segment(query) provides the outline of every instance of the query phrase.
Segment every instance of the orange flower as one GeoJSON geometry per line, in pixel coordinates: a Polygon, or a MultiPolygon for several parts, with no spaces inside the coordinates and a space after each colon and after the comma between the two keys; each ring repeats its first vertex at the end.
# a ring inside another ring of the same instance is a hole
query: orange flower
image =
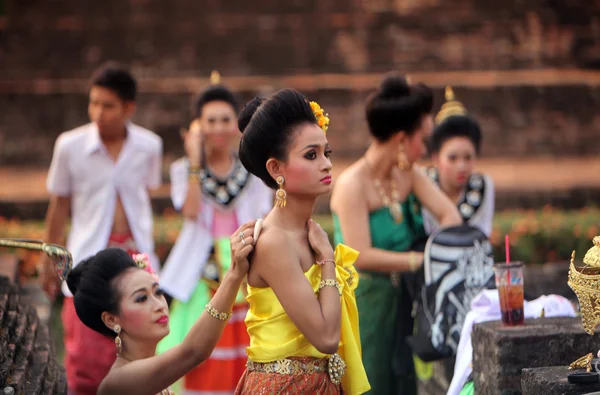
{"type": "Polygon", "coordinates": [[[317,102],[311,101],[309,103],[317,121],[317,123],[322,130],[326,133],[328,128],[329,123],[330,121],[328,117],[328,114],[325,114],[323,110],[317,102]]]}

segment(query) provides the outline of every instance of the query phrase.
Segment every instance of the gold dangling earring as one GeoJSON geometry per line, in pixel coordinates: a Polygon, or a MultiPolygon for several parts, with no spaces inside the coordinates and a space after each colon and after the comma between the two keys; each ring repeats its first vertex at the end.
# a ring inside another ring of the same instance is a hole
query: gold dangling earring
{"type": "Polygon", "coordinates": [[[116,324],[113,329],[114,331],[117,335],[115,339],[115,343],[117,351],[117,356],[120,356],[122,349],[122,343],[121,339],[119,335],[121,331],[121,329],[120,325],[116,324]]]}
{"type": "Polygon", "coordinates": [[[285,190],[283,188],[284,181],[285,181],[283,176],[279,176],[276,178],[276,182],[279,186],[279,190],[278,188],[275,195],[275,207],[280,208],[286,207],[286,200],[287,194],[285,190]]]}
{"type": "Polygon", "coordinates": [[[399,152],[397,156],[398,166],[399,169],[403,171],[405,170],[409,170],[411,168],[411,164],[408,160],[407,156],[404,151],[404,146],[401,146],[399,152]]]}

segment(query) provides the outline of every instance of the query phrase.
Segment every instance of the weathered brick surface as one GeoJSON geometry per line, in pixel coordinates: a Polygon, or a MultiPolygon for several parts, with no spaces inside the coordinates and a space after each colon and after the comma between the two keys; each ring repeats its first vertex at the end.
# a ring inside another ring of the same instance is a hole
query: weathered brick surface
{"type": "Polygon", "coordinates": [[[266,0],[255,2],[213,0],[201,2],[154,0],[108,0],[103,2],[4,0],[5,15],[0,17],[0,125],[0,165],[19,164],[47,167],[55,137],[61,132],[86,122],[85,80],[101,62],[111,58],[129,64],[141,82],[140,109],[135,121],[158,132],[165,140],[165,154],[175,157],[182,152],[177,130],[189,121],[190,84],[198,84],[185,78],[206,78],[212,69],[219,69],[223,75],[249,78],[240,82],[243,100],[284,85],[299,86],[310,97],[319,100],[332,116],[331,141],[339,157],[355,158],[368,144],[363,112],[366,90],[377,83],[372,76],[393,69],[414,74],[432,72],[427,79],[437,87],[436,98],[441,99],[441,86],[449,80],[467,88],[455,90],[458,96],[481,121],[485,132],[483,153],[490,156],[560,155],[595,155],[600,148],[600,141],[594,137],[599,96],[599,72],[588,78],[576,72],[600,67],[600,37],[597,26],[600,15],[600,1],[571,0],[562,2],[538,0],[527,1],[425,0],[318,0],[281,2],[266,0]],[[504,75],[497,86],[494,71],[557,69],[557,78],[541,72],[540,76],[504,75]],[[152,90],[144,90],[143,80],[154,81],[152,90]],[[560,72],[568,73],[570,83],[563,84],[560,72]],[[452,74],[471,70],[476,77],[452,74]],[[520,86],[540,79],[535,86],[520,86]]]}
{"type": "MultiPolygon", "coordinates": [[[[592,395],[600,393],[594,391],[600,391],[600,383],[586,384],[570,384],[568,381],[568,375],[572,373],[567,366],[556,366],[530,369],[523,369],[522,374],[521,387],[523,395],[536,395],[540,394],[547,395],[581,395],[585,394],[592,395]]],[[[580,370],[576,372],[584,372],[584,370],[580,370]]]]}
{"type": "MultiPolygon", "coordinates": [[[[483,154],[489,157],[518,157],[541,155],[560,157],[587,155],[596,155],[600,150],[600,141],[597,137],[597,126],[600,120],[595,112],[600,105],[600,87],[577,86],[535,87],[506,87],[470,89],[459,88],[455,90],[458,97],[481,122],[484,131],[483,154]]],[[[54,142],[59,133],[87,122],[87,97],[83,94],[56,94],[50,95],[13,94],[0,96],[0,161],[0,165],[15,165],[24,164],[43,167],[49,165],[54,142]]],[[[335,149],[337,158],[355,158],[363,152],[369,142],[364,113],[364,101],[367,93],[342,90],[322,90],[305,93],[312,99],[319,101],[330,114],[332,121],[328,138],[335,149]]],[[[134,121],[156,132],[164,139],[166,156],[174,157],[183,153],[178,129],[189,122],[191,94],[175,93],[141,93],[139,100],[139,109],[134,121]]],[[[243,102],[260,92],[242,92],[240,96],[243,102]]],[[[436,89],[437,108],[442,102],[442,89],[436,89]]]]}
{"type": "Polygon", "coordinates": [[[483,395],[509,395],[521,393],[521,373],[523,368],[531,368],[567,365],[579,357],[597,349],[600,338],[597,332],[592,336],[587,335],[583,330],[580,317],[561,317],[525,320],[525,325],[521,327],[505,327],[501,321],[487,322],[475,325],[472,332],[473,354],[473,375],[476,393],[483,395]]]}
{"type": "Polygon", "coordinates": [[[337,72],[386,71],[392,67],[405,70],[455,70],[508,69],[575,66],[596,68],[600,65],[599,40],[596,26],[600,5],[597,1],[571,0],[562,2],[538,0],[479,1],[403,0],[311,0],[283,2],[264,0],[255,2],[214,0],[198,2],[155,0],[110,0],[92,3],[73,1],[54,2],[5,0],[8,22],[0,38],[2,53],[1,70],[15,76],[86,76],[101,59],[114,58],[133,64],[140,74],[171,75],[207,74],[215,67],[235,75],[261,74],[276,75],[300,72],[337,72]]]}

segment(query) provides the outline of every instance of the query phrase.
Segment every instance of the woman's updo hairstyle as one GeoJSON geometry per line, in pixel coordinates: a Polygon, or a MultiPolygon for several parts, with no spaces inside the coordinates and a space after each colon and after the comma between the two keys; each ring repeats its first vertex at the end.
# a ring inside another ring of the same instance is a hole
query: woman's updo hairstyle
{"type": "Polygon", "coordinates": [[[203,107],[208,103],[216,101],[220,101],[225,102],[231,105],[237,115],[239,109],[239,105],[237,100],[233,92],[223,85],[211,85],[203,91],[200,94],[194,101],[193,106],[193,112],[196,117],[201,117],[203,107]]]}
{"type": "Polygon", "coordinates": [[[102,320],[101,316],[104,311],[114,314],[118,314],[120,297],[115,280],[128,270],[134,268],[140,270],[131,256],[121,249],[115,248],[110,248],[100,251],[95,255],[79,263],[70,273],[67,278],[67,284],[74,298],[74,306],[78,317],[88,327],[106,336],[114,337],[115,333],[107,327],[102,320]]]}
{"type": "Polygon", "coordinates": [[[277,92],[268,98],[256,98],[248,102],[241,112],[238,118],[238,128],[243,134],[239,148],[239,157],[244,167],[251,173],[258,177],[268,186],[273,189],[277,188],[276,182],[267,171],[266,163],[271,157],[281,161],[287,161],[287,150],[297,126],[306,123],[318,123],[307,99],[298,91],[291,89],[284,89],[277,92]]]}
{"type": "Polygon", "coordinates": [[[369,95],[366,105],[366,116],[371,135],[380,142],[385,142],[398,132],[403,131],[410,136],[420,125],[424,115],[431,113],[433,105],[433,96],[431,90],[423,84],[409,85],[405,77],[397,74],[388,74],[381,83],[378,89],[369,95]]]}
{"type": "Polygon", "coordinates": [[[468,115],[453,115],[448,117],[435,127],[430,142],[430,153],[438,153],[446,141],[456,137],[464,137],[470,140],[474,145],[476,153],[479,155],[481,145],[482,135],[480,127],[477,121],[468,115]]]}

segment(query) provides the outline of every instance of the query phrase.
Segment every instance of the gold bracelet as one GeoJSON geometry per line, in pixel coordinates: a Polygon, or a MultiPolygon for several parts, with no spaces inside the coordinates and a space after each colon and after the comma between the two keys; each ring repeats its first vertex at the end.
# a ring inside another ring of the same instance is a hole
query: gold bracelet
{"type": "Polygon", "coordinates": [[[200,183],[200,178],[198,173],[190,173],[189,176],[189,182],[192,183],[196,183],[196,184],[200,183]]]}
{"type": "Polygon", "coordinates": [[[205,307],[206,310],[210,316],[218,320],[223,321],[228,321],[231,317],[233,312],[227,313],[220,312],[213,307],[209,302],[205,307]]]}
{"type": "Polygon", "coordinates": [[[410,270],[411,272],[415,272],[417,266],[416,255],[414,251],[410,251],[409,254],[409,264],[410,270]]]}
{"type": "Polygon", "coordinates": [[[337,288],[340,295],[341,296],[342,295],[342,291],[341,286],[336,280],[328,279],[326,280],[322,280],[319,285],[318,290],[319,291],[325,287],[328,286],[335,287],[337,288]]]}

